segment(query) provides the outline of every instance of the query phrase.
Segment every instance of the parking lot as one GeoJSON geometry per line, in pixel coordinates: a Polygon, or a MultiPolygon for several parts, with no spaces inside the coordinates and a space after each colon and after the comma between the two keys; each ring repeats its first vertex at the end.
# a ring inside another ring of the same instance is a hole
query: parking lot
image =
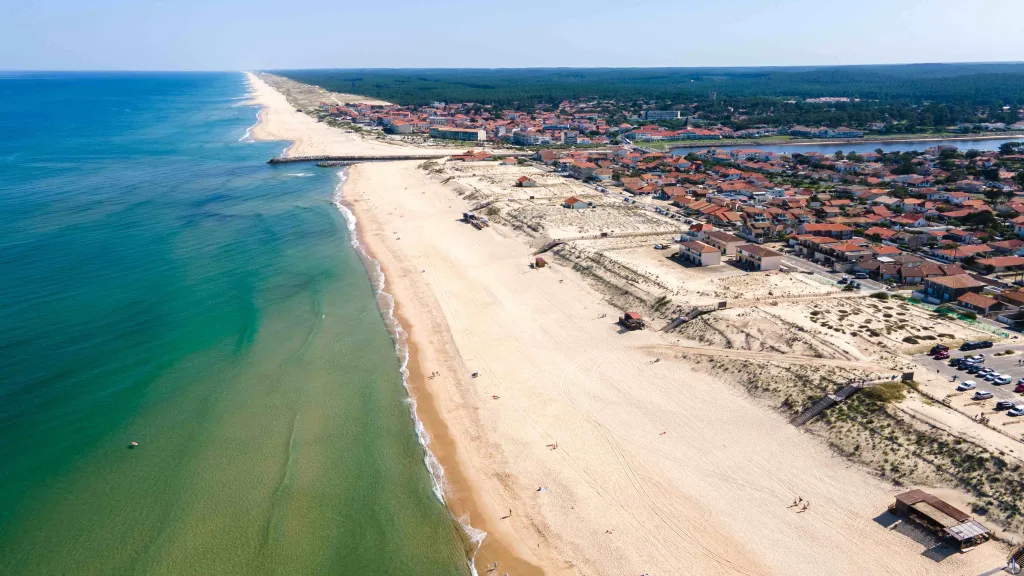
{"type": "Polygon", "coordinates": [[[953,393],[959,383],[966,380],[974,380],[977,384],[977,390],[986,390],[992,392],[994,397],[990,402],[1001,400],[1009,400],[1020,403],[1024,403],[1024,395],[1013,393],[1017,380],[1024,376],[1024,365],[1019,365],[1024,359],[1024,346],[1017,344],[998,344],[988,349],[968,351],[950,350],[950,358],[945,360],[935,360],[925,354],[916,356],[915,361],[923,367],[939,371],[946,379],[950,380],[949,391],[953,393]],[[979,354],[985,354],[985,361],[983,367],[991,368],[1001,374],[1009,376],[1013,379],[1010,384],[998,385],[987,381],[975,374],[969,374],[964,370],[960,370],[948,365],[950,359],[973,356],[979,354]],[[994,355],[1008,350],[1014,354],[997,356],[994,355]],[[956,382],[951,381],[954,374],[958,376],[956,382]]]}

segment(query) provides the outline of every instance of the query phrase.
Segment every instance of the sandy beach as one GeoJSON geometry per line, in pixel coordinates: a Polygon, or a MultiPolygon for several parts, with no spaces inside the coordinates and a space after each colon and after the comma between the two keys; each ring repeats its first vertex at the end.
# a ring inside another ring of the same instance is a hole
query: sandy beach
{"type": "MultiPolygon", "coordinates": [[[[790,426],[784,417],[723,376],[694,363],[688,353],[664,353],[666,348],[693,343],[651,330],[621,334],[614,322],[620,311],[580,275],[562,264],[532,270],[533,249],[518,233],[497,224],[480,231],[456,220],[472,203],[456,187],[439,181],[413,161],[353,166],[342,195],[357,218],[360,237],[383,268],[402,323],[410,338],[410,384],[434,452],[446,470],[448,503],[453,512],[488,534],[476,559],[479,573],[498,561],[497,574],[929,574],[980,574],[1003,566],[1005,549],[996,542],[937,561],[926,554],[926,547],[901,532],[886,529],[886,508],[901,489],[872,475],[832,451],[822,440],[790,426]],[[811,503],[807,509],[792,506],[797,499],[811,503]]],[[[327,127],[294,110],[282,96],[253,76],[254,100],[265,107],[254,138],[294,141],[290,155],[377,153],[391,146],[327,127]]],[[[842,362],[871,362],[850,352],[842,362]]]]}
{"type": "MultiPolygon", "coordinates": [[[[337,155],[376,155],[383,156],[422,153],[422,149],[365,138],[354,132],[333,128],[295,110],[284,95],[274,89],[255,74],[246,73],[252,92],[250,100],[263,106],[258,123],[251,131],[251,137],[258,140],[269,140],[292,141],[291,145],[284,151],[283,156],[337,155]]],[[[431,149],[430,152],[444,152],[444,149],[431,149]]],[[[461,152],[465,149],[453,150],[449,152],[461,152]]]]}

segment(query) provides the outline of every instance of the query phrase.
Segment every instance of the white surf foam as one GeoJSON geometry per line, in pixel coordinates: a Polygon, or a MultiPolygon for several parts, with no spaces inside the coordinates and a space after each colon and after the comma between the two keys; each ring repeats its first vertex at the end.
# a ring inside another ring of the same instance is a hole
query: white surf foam
{"type": "Polygon", "coordinates": [[[263,112],[263,108],[261,108],[257,111],[256,118],[256,122],[252,125],[247,128],[244,134],[238,141],[243,142],[250,143],[255,141],[252,137],[252,131],[261,121],[261,117],[263,112]]]}
{"type": "MultiPolygon", "coordinates": [[[[377,297],[378,304],[389,332],[392,336],[401,365],[402,382],[407,394],[407,401],[417,437],[424,451],[424,463],[431,478],[433,490],[439,501],[447,507],[445,496],[448,490],[444,469],[430,448],[430,437],[417,413],[417,403],[411,391],[408,380],[409,373],[408,366],[409,358],[408,335],[395,315],[395,298],[385,290],[386,284],[385,276],[379,262],[370,256],[366,249],[359,241],[355,214],[343,203],[343,187],[347,179],[347,171],[343,169],[337,172],[339,180],[333,196],[333,202],[345,218],[350,238],[350,242],[366,266],[377,297]]],[[[473,576],[478,576],[474,564],[475,556],[487,533],[470,525],[470,518],[466,515],[455,519],[463,530],[471,546],[471,552],[468,559],[469,568],[473,576]]]]}

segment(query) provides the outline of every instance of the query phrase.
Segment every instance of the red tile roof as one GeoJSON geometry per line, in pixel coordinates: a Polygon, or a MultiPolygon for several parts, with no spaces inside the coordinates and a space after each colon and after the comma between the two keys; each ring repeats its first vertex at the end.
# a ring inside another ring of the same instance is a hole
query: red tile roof
{"type": "Polygon", "coordinates": [[[986,258],[977,260],[977,264],[984,266],[993,266],[997,268],[1019,266],[1024,266],[1024,258],[1017,256],[999,256],[1001,257],[986,258]]]}
{"type": "Polygon", "coordinates": [[[984,284],[976,280],[967,274],[961,274],[950,276],[940,276],[928,278],[926,281],[953,289],[974,288],[986,286],[984,284]]]}
{"type": "Polygon", "coordinates": [[[996,299],[972,292],[969,292],[956,299],[959,301],[980,308],[987,309],[999,302],[996,299]]]}

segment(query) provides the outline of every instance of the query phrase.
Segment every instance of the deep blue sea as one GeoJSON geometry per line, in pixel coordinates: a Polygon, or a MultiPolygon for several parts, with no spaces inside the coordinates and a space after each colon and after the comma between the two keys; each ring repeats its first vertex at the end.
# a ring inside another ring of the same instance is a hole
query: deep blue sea
{"type": "Polygon", "coordinates": [[[467,574],[462,532],[436,497],[413,426],[396,354],[365,269],[350,245],[345,220],[332,203],[340,173],[305,165],[267,165],[288,143],[251,143],[244,138],[258,110],[244,101],[248,88],[243,74],[0,74],[0,575],[142,575],[467,574]]]}

